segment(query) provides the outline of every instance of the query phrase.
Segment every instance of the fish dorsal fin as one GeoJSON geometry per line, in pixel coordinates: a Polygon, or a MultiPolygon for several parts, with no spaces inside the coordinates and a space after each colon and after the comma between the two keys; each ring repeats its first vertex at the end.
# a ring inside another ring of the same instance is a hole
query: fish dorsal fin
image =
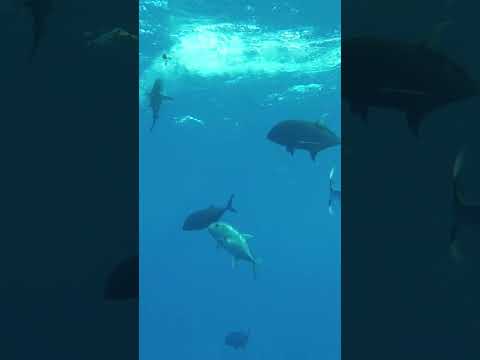
{"type": "Polygon", "coordinates": [[[254,237],[253,235],[249,234],[243,234],[243,238],[244,237],[246,241],[248,241],[254,237]]]}

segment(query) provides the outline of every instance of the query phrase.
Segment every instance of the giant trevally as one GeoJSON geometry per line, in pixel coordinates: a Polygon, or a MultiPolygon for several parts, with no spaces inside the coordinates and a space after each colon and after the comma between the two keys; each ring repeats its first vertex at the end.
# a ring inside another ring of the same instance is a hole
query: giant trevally
{"type": "Polygon", "coordinates": [[[472,79],[465,69],[442,53],[434,50],[428,42],[412,42],[363,36],[359,36],[342,40],[342,97],[349,102],[352,113],[360,115],[362,119],[366,121],[370,107],[388,108],[398,110],[405,113],[408,125],[413,134],[418,136],[420,125],[426,115],[437,109],[453,102],[479,95],[478,83],[472,79]]]}
{"type": "Polygon", "coordinates": [[[334,168],[332,168],[329,175],[329,196],[328,209],[330,214],[333,215],[334,211],[334,208],[335,204],[341,205],[341,190],[336,188],[335,187],[333,180],[334,170],[334,168]]]}
{"type": "Polygon", "coordinates": [[[277,124],[271,129],[267,135],[267,139],[273,142],[286,147],[286,150],[293,156],[295,149],[302,149],[309,152],[312,160],[315,160],[317,153],[327,148],[341,144],[338,136],[329,129],[320,121],[315,122],[300,120],[286,120],[277,124]]]}
{"type": "Polygon", "coordinates": [[[229,199],[227,203],[224,207],[220,208],[216,207],[212,205],[210,207],[196,211],[192,213],[188,216],[184,222],[182,229],[186,231],[199,230],[205,229],[211,224],[221,219],[224,214],[227,210],[235,213],[237,212],[235,208],[233,208],[233,202],[234,194],[232,194],[229,199]]]}
{"type": "Polygon", "coordinates": [[[232,226],[224,222],[215,222],[208,227],[208,231],[217,242],[217,247],[225,249],[232,257],[232,267],[235,267],[237,262],[242,260],[252,263],[254,275],[256,278],[256,265],[260,264],[261,261],[255,257],[250,249],[248,241],[254,236],[247,234],[242,234],[232,226]]]}

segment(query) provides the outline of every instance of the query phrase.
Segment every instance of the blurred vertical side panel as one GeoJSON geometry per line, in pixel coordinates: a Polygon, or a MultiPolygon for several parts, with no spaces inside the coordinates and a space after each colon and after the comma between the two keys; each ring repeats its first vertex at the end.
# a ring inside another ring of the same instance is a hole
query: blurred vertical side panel
{"type": "Polygon", "coordinates": [[[2,48],[0,72],[2,95],[1,107],[2,201],[3,206],[1,266],[1,357],[5,359],[137,359],[138,353],[138,3],[134,1],[73,1],[33,0],[28,2],[20,1],[4,1],[0,6],[0,17],[5,29],[0,33],[2,48]]]}
{"type": "Polygon", "coordinates": [[[480,233],[480,205],[478,135],[480,128],[478,120],[480,70],[478,66],[480,54],[474,45],[477,37],[470,30],[477,21],[478,6],[475,2],[449,1],[364,1],[342,0],[342,189],[343,193],[342,216],[342,356],[343,360],[364,359],[480,359],[480,349],[476,344],[480,324],[479,299],[480,233]],[[465,147],[470,151],[464,160],[459,155],[465,147]]]}

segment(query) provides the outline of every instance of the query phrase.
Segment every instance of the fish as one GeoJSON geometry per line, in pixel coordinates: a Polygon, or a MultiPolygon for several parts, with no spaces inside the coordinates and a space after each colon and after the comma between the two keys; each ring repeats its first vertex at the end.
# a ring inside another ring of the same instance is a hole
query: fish
{"type": "Polygon", "coordinates": [[[171,57],[169,57],[165,52],[162,56],[162,58],[164,61],[165,67],[168,63],[170,59],[171,61],[171,57]]]}
{"type": "Polygon", "coordinates": [[[336,189],[333,182],[334,168],[332,168],[329,174],[329,195],[328,210],[331,216],[332,215],[334,214],[334,204],[339,204],[340,206],[341,200],[341,191],[340,189],[336,189]]]}
{"type": "Polygon", "coordinates": [[[293,156],[295,149],[303,149],[310,153],[311,160],[314,162],[318,153],[323,150],[340,144],[340,140],[338,136],[329,129],[320,121],[315,122],[300,120],[285,120],[275,125],[267,134],[267,139],[275,143],[286,147],[286,150],[293,156]]]}
{"type": "Polygon", "coordinates": [[[244,350],[249,340],[250,332],[246,333],[239,331],[229,332],[225,337],[225,345],[233,348],[236,350],[240,349],[244,350]]]}
{"type": "Polygon", "coordinates": [[[29,0],[24,3],[24,5],[31,13],[33,20],[32,28],[33,32],[33,42],[31,50],[28,59],[29,63],[31,63],[37,52],[41,39],[44,37],[46,29],[46,22],[53,9],[52,0],[29,0]]]}
{"type": "Polygon", "coordinates": [[[367,123],[369,108],[373,107],[390,109],[404,112],[410,131],[415,137],[419,136],[421,124],[428,114],[453,102],[464,100],[479,95],[479,89],[478,82],[471,78],[465,69],[442,53],[434,50],[429,41],[417,42],[411,42],[367,36],[359,36],[342,40],[342,96],[350,105],[350,111],[367,123]]]}
{"type": "Polygon", "coordinates": [[[462,148],[459,152],[456,157],[453,169],[453,193],[452,216],[453,220],[451,225],[450,234],[450,252],[453,258],[457,262],[462,262],[464,259],[464,255],[460,248],[458,237],[458,233],[461,228],[471,226],[480,225],[480,203],[468,202],[464,197],[459,179],[459,175],[464,165],[464,160],[466,148],[462,148]]]}
{"type": "Polygon", "coordinates": [[[243,260],[252,264],[254,277],[256,279],[256,266],[262,263],[262,260],[255,257],[252,252],[249,246],[249,240],[253,238],[253,235],[247,234],[242,234],[231,225],[224,222],[215,222],[208,227],[208,231],[215,240],[217,244],[217,248],[224,248],[232,257],[232,268],[235,268],[238,261],[243,260]]]}
{"type": "Polygon", "coordinates": [[[182,227],[183,231],[202,230],[208,228],[209,225],[220,220],[223,216],[226,211],[237,213],[237,210],[233,206],[234,193],[232,194],[229,199],[227,203],[223,208],[219,208],[212,205],[210,207],[196,211],[187,216],[182,227]]]}
{"type": "Polygon", "coordinates": [[[154,83],[153,87],[149,94],[150,106],[152,110],[153,118],[152,127],[151,125],[150,131],[153,131],[154,127],[159,116],[160,107],[164,100],[168,100],[170,101],[175,100],[171,97],[163,94],[163,84],[161,80],[157,79],[154,83]]]}
{"type": "Polygon", "coordinates": [[[109,275],[107,279],[104,291],[104,299],[113,302],[117,301],[138,300],[139,292],[139,255],[131,256],[125,259],[117,265],[109,275]]]}

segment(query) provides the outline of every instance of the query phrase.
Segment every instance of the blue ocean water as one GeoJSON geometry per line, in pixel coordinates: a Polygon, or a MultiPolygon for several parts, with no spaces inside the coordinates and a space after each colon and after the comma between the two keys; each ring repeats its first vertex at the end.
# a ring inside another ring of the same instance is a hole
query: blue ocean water
{"type": "Polygon", "coordinates": [[[334,166],[336,186],[340,186],[340,147],[331,148],[319,153],[314,163],[305,151],[298,151],[292,156],[282,147],[267,140],[266,135],[270,128],[284,119],[320,120],[340,136],[340,4],[339,0],[315,1],[226,1],[216,0],[166,1],[140,0],[140,289],[140,355],[142,360],[175,359],[253,359],[338,360],[340,355],[340,208],[332,215],[328,213],[329,173],[334,166]],[[264,260],[254,280],[250,264],[242,262],[232,269],[230,255],[218,249],[206,230],[186,232],[181,229],[185,217],[193,211],[213,205],[224,206],[231,194],[235,194],[234,205],[238,213],[227,212],[223,219],[241,231],[255,236],[249,242],[255,254],[264,260]],[[162,103],[159,120],[151,133],[152,115],[145,97],[157,77],[164,81],[164,93],[175,100],[162,103]],[[231,331],[250,331],[250,340],[245,352],[224,346],[224,336],[231,331]],[[166,64],[162,56],[165,52],[170,59],[166,64]]]}

